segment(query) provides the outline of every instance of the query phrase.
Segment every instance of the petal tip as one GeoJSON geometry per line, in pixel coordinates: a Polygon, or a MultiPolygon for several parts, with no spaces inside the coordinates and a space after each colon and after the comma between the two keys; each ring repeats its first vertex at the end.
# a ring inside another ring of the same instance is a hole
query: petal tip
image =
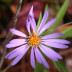
{"type": "Polygon", "coordinates": [[[61,36],[62,36],[65,34],[61,33],[60,32],[61,36]]]}
{"type": "Polygon", "coordinates": [[[9,47],[7,43],[6,48],[8,48],[9,47]]]}
{"type": "Polygon", "coordinates": [[[68,45],[69,44],[72,42],[68,41],[68,45]]]}
{"type": "Polygon", "coordinates": [[[11,66],[14,66],[16,64],[11,63],[11,66]]]}
{"type": "Polygon", "coordinates": [[[57,21],[57,18],[55,18],[54,21],[57,21]]]}
{"type": "Polygon", "coordinates": [[[67,49],[69,46],[66,45],[64,48],[61,49],[67,49]]]}
{"type": "Polygon", "coordinates": [[[58,61],[57,57],[54,61],[58,61]]]}
{"type": "Polygon", "coordinates": [[[63,58],[60,54],[57,58],[59,59],[63,59],[63,58]]]}
{"type": "Polygon", "coordinates": [[[35,66],[32,68],[35,69],[35,66]]]}
{"type": "Polygon", "coordinates": [[[11,59],[9,55],[8,59],[11,59]]]}
{"type": "Polygon", "coordinates": [[[66,46],[67,49],[69,46],[66,46]]]}
{"type": "Polygon", "coordinates": [[[45,11],[48,16],[48,10],[45,11]]]}
{"type": "Polygon", "coordinates": [[[8,30],[11,31],[9,32],[13,33],[15,29],[12,28],[8,30]]]}
{"type": "Polygon", "coordinates": [[[49,65],[48,67],[45,68],[49,69],[49,65]]]}
{"type": "Polygon", "coordinates": [[[6,48],[11,48],[9,43],[8,45],[7,43],[6,48]]]}
{"type": "Polygon", "coordinates": [[[9,57],[5,56],[5,60],[6,59],[9,57]]]}
{"type": "Polygon", "coordinates": [[[33,5],[32,5],[30,10],[29,13],[30,16],[33,16],[33,5]]]}
{"type": "Polygon", "coordinates": [[[63,59],[63,57],[61,57],[58,59],[63,59]]]}
{"type": "Polygon", "coordinates": [[[10,32],[15,29],[12,28],[8,30],[10,30],[10,32]]]}
{"type": "Polygon", "coordinates": [[[45,66],[48,70],[49,69],[49,65],[48,64],[45,66]]]}
{"type": "Polygon", "coordinates": [[[33,10],[33,5],[31,7],[33,10]]]}
{"type": "Polygon", "coordinates": [[[33,12],[33,6],[32,4],[30,11],[33,12]]]}

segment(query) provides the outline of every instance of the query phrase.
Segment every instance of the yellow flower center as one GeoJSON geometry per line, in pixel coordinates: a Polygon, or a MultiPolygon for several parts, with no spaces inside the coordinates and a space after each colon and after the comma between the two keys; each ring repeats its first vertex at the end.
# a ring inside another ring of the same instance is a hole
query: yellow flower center
{"type": "Polygon", "coordinates": [[[34,35],[30,37],[29,42],[30,46],[38,45],[39,41],[39,37],[38,39],[37,35],[34,35]]]}

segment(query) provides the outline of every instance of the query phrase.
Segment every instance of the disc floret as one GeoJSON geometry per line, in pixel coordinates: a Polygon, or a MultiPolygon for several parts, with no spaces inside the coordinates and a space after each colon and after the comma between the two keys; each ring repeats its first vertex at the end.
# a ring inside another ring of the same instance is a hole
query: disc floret
{"type": "Polygon", "coordinates": [[[29,41],[29,45],[32,46],[37,46],[39,43],[39,37],[35,34],[31,36],[30,35],[29,41]]]}

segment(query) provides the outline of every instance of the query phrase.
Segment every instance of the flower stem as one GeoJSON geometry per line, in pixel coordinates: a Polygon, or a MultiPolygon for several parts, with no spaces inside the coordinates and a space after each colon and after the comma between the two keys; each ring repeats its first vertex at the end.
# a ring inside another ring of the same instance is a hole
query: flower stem
{"type": "Polygon", "coordinates": [[[10,64],[1,72],[5,72],[12,66],[10,64]]]}
{"type": "MultiPolygon", "coordinates": [[[[3,64],[6,52],[7,48],[5,47],[6,45],[11,39],[13,35],[13,34],[9,32],[9,34],[5,40],[2,44],[1,46],[3,47],[4,51],[3,50],[3,55],[0,62],[0,70],[3,64]]],[[[17,27],[16,26],[17,19],[19,14],[20,8],[21,10],[21,5],[23,0],[19,0],[18,6],[15,17],[14,16],[13,28],[17,27]]],[[[6,70],[9,68],[8,66],[6,70]]]]}
{"type": "Polygon", "coordinates": [[[4,49],[2,57],[0,63],[0,70],[4,61],[5,56],[7,48],[5,47],[6,45],[11,39],[13,35],[14,34],[10,33],[9,34],[5,40],[1,45],[3,48],[4,49]]]}
{"type": "Polygon", "coordinates": [[[21,10],[21,5],[23,0],[19,0],[18,6],[15,17],[14,16],[13,28],[17,27],[16,26],[17,19],[19,14],[20,8],[21,10]]]}

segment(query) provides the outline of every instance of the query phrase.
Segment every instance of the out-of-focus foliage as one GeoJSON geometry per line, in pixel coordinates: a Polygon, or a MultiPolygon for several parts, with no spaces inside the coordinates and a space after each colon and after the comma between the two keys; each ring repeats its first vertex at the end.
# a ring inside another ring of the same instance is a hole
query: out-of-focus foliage
{"type": "MultiPolygon", "coordinates": [[[[41,34],[43,36],[47,34],[48,34],[48,30],[47,30],[41,34]]],[[[48,11],[48,4],[46,4],[44,12],[44,14],[47,9],[48,11]]],[[[48,18],[46,22],[47,23],[48,22],[48,18]]]]}
{"type": "Polygon", "coordinates": [[[1,69],[0,72],[2,72],[1,69]]]}
{"type": "Polygon", "coordinates": [[[12,2],[14,0],[0,0],[1,2],[8,3],[12,2]]]}
{"type": "Polygon", "coordinates": [[[59,72],[68,72],[67,68],[65,66],[61,60],[55,62],[54,60],[53,62],[56,67],[57,68],[59,72]]]}
{"type": "Polygon", "coordinates": [[[68,7],[69,1],[70,0],[65,0],[65,1],[58,13],[56,17],[57,19],[57,20],[49,29],[50,32],[51,30],[59,25],[65,14],[68,7]]]}
{"type": "Polygon", "coordinates": [[[71,27],[67,29],[66,29],[60,33],[62,33],[65,34],[61,37],[59,38],[72,38],[72,27],[71,27]]]}
{"type": "MultiPolygon", "coordinates": [[[[63,18],[65,14],[68,7],[69,1],[70,0],[66,0],[59,11],[56,17],[57,19],[57,21],[47,30],[43,33],[42,32],[42,36],[46,35],[50,33],[51,30],[52,32],[52,29],[58,26],[63,18]]],[[[47,6],[46,7],[47,9],[47,6]]]]}
{"type": "Polygon", "coordinates": [[[37,25],[37,29],[35,30],[38,30],[40,24],[42,19],[42,13],[40,11],[39,21],[38,19],[37,25]]]}
{"type": "Polygon", "coordinates": [[[71,27],[69,28],[68,28],[62,31],[61,33],[65,34],[64,35],[60,37],[57,37],[57,39],[63,39],[61,38],[65,39],[68,38],[72,38],[72,27],[71,27]]]}
{"type": "MultiPolygon", "coordinates": [[[[40,12],[39,21],[38,19],[37,26],[37,31],[39,27],[42,19],[42,12],[40,12]]],[[[47,9],[48,11],[48,4],[46,4],[44,12],[44,14],[47,9]]],[[[47,21],[48,23],[48,18],[47,21]]]]}
{"type": "Polygon", "coordinates": [[[42,65],[37,62],[36,63],[36,67],[34,71],[32,72],[40,72],[42,69],[42,65]]]}
{"type": "Polygon", "coordinates": [[[48,11],[48,4],[46,4],[44,12],[44,14],[47,9],[48,11]]]}
{"type": "Polygon", "coordinates": [[[43,72],[50,72],[46,69],[44,69],[43,72]]]}

